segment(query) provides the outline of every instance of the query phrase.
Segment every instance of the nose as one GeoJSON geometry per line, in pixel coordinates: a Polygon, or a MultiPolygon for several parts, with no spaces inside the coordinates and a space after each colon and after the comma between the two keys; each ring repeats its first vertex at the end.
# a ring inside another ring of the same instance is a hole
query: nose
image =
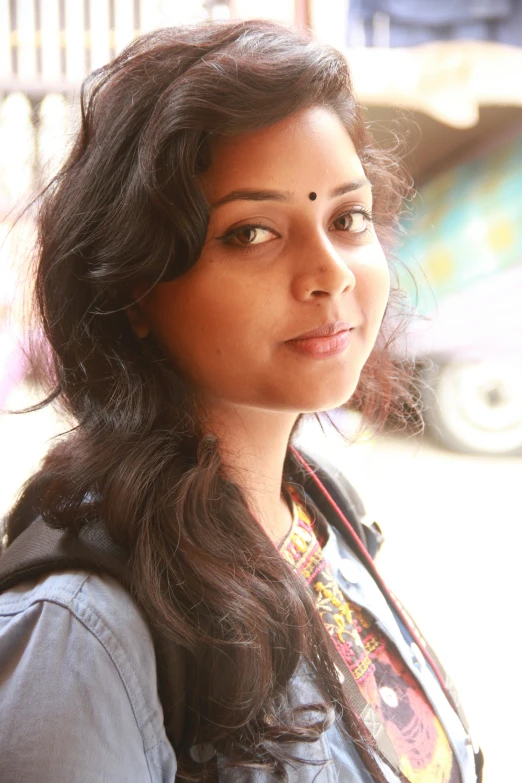
{"type": "Polygon", "coordinates": [[[349,262],[348,253],[340,254],[326,236],[313,242],[309,242],[299,255],[293,280],[293,294],[300,301],[323,297],[335,297],[353,289],[356,284],[356,279],[349,262]]]}

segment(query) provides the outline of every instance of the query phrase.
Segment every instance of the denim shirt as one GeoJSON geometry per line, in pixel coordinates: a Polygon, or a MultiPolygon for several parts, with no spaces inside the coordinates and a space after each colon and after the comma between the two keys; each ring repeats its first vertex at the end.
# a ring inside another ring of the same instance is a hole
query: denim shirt
{"type": "MultiPolygon", "coordinates": [[[[1,781],[9,783],[173,783],[176,773],[176,757],[164,731],[162,707],[157,694],[154,648],[147,624],[126,590],[111,577],[72,570],[22,584],[0,595],[0,733],[1,781]]],[[[476,783],[472,743],[417,646],[389,607],[373,578],[334,529],[329,527],[329,539],[323,550],[339,583],[349,599],[367,609],[378,621],[381,629],[398,648],[406,664],[422,686],[447,733],[460,766],[462,783],[476,783]]],[[[342,724],[337,720],[315,743],[295,743],[294,754],[311,762],[287,768],[289,783],[373,783],[342,724]]],[[[320,699],[310,673],[301,665],[289,683],[289,697],[293,704],[308,704],[320,699]]],[[[227,783],[268,783],[274,779],[269,773],[224,768],[218,777],[227,783]]],[[[381,762],[388,783],[398,783],[394,772],[381,762]]]]}

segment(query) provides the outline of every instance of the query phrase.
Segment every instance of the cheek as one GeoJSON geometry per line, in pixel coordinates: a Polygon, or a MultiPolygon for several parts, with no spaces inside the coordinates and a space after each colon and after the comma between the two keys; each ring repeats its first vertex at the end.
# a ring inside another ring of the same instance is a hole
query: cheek
{"type": "Polygon", "coordinates": [[[199,305],[200,300],[194,294],[193,287],[184,280],[177,280],[167,283],[159,284],[147,298],[144,307],[147,319],[153,332],[174,360],[178,360],[191,353],[191,344],[198,340],[204,320],[199,305]]]}
{"type": "Polygon", "coordinates": [[[247,342],[256,317],[251,303],[259,301],[252,290],[231,281],[216,280],[208,274],[205,279],[194,276],[158,286],[148,304],[148,311],[153,331],[182,370],[192,375],[198,370],[198,374],[208,366],[211,372],[217,372],[224,357],[236,353],[241,342],[247,342]]]}

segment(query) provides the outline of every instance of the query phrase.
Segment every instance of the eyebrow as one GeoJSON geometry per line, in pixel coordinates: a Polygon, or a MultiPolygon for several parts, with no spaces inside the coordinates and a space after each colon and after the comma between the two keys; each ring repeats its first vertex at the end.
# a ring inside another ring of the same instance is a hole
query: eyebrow
{"type": "Polygon", "coordinates": [[[363,187],[367,187],[372,188],[372,183],[366,178],[361,178],[361,179],[346,183],[335,189],[329,193],[330,198],[335,198],[344,195],[348,193],[359,189],[363,187]]]}
{"type": "MultiPolygon", "coordinates": [[[[211,206],[215,209],[227,203],[239,200],[260,202],[261,201],[274,201],[288,203],[292,201],[292,195],[289,191],[265,190],[238,189],[231,192],[214,202],[211,206]]],[[[328,194],[331,199],[341,196],[367,186],[371,187],[370,181],[366,178],[362,178],[344,184],[336,188],[328,194]]]]}

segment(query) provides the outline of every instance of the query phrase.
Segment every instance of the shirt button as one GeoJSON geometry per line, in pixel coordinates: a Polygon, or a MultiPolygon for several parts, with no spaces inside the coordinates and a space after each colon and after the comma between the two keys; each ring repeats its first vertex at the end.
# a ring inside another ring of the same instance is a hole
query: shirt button
{"type": "Polygon", "coordinates": [[[194,745],[190,748],[189,753],[191,757],[195,762],[200,763],[204,763],[209,761],[216,755],[216,751],[214,747],[211,743],[203,743],[205,744],[194,745]]]}
{"type": "Polygon", "coordinates": [[[340,572],[346,581],[352,584],[358,584],[360,580],[360,567],[354,562],[348,559],[343,559],[340,565],[340,572]]]}

